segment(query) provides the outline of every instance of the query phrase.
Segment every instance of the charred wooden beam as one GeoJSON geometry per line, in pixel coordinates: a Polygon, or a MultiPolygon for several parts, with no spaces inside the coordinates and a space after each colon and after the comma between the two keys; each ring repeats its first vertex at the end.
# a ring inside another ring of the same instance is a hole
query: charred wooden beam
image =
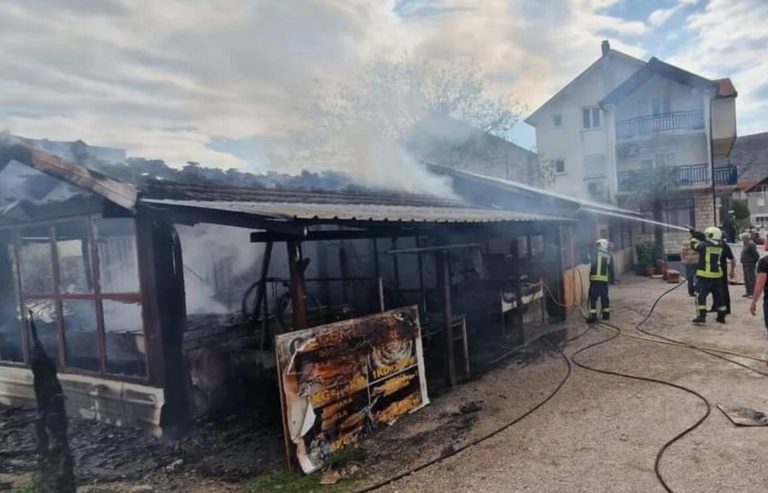
{"type": "MultiPolygon", "coordinates": [[[[301,242],[312,241],[333,241],[398,237],[415,235],[417,231],[409,230],[404,230],[397,228],[376,228],[367,230],[349,230],[327,231],[311,231],[301,238],[301,242]]],[[[297,236],[268,232],[252,232],[251,237],[251,243],[276,242],[282,242],[295,241],[297,236]]]]}
{"type": "Polygon", "coordinates": [[[141,213],[157,217],[163,217],[172,222],[193,226],[200,223],[213,224],[253,229],[262,229],[286,235],[293,241],[303,239],[306,234],[306,226],[293,222],[268,220],[252,214],[235,211],[225,211],[210,209],[204,207],[180,206],[154,204],[141,206],[141,213]]]}
{"type": "Polygon", "coordinates": [[[132,184],[117,181],[86,167],[68,161],[22,143],[17,139],[9,135],[0,135],[0,169],[4,168],[11,161],[16,161],[49,175],[76,186],[90,191],[126,209],[134,210],[138,196],[138,189],[132,184]]]}
{"type": "Polygon", "coordinates": [[[291,280],[291,289],[293,313],[293,330],[302,330],[307,327],[306,304],[306,298],[304,280],[304,273],[301,258],[301,248],[299,242],[288,242],[287,246],[290,276],[291,280]]]}
{"type": "Polygon", "coordinates": [[[39,460],[39,492],[44,493],[75,493],[74,461],[69,447],[67,432],[68,424],[65,410],[63,390],[57,376],[56,366],[51,358],[47,355],[43,346],[39,340],[32,312],[29,312],[29,323],[34,346],[31,361],[37,407],[37,414],[35,427],[38,444],[39,460]]]}
{"type": "Polygon", "coordinates": [[[443,250],[437,252],[438,272],[440,290],[442,297],[444,313],[444,325],[447,362],[446,374],[447,380],[449,386],[455,386],[456,382],[454,345],[453,328],[453,318],[451,302],[451,288],[449,258],[449,253],[443,250]]]}
{"type": "Polygon", "coordinates": [[[416,254],[432,252],[443,252],[449,250],[464,249],[481,248],[481,244],[459,244],[455,245],[448,245],[429,247],[405,249],[393,249],[386,252],[386,253],[391,255],[410,254],[416,254]]]}

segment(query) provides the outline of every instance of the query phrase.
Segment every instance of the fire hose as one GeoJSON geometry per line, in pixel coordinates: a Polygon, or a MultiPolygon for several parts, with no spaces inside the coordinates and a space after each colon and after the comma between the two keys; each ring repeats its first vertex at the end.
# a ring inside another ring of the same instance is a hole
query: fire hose
{"type": "MultiPolygon", "coordinates": [[[[687,393],[694,396],[706,405],[706,411],[696,422],[666,442],[657,452],[654,469],[657,479],[668,493],[675,493],[661,474],[660,468],[663,455],[673,444],[692,432],[705,422],[711,413],[711,404],[703,395],[685,386],[662,380],[591,367],[576,359],[578,355],[623,336],[645,342],[675,346],[695,350],[747,369],[766,377],[768,374],[721,355],[726,354],[740,357],[755,361],[764,362],[761,358],[721,349],[695,345],[647,332],[641,328],[651,317],[660,301],[668,294],[685,284],[681,282],[657,297],[646,316],[634,327],[637,331],[643,333],[646,337],[626,333],[621,327],[604,322],[597,324],[614,332],[612,336],[580,349],[573,354],[570,360],[558,345],[555,348],[566,365],[567,370],[565,375],[553,391],[544,399],[520,416],[482,437],[455,449],[451,452],[400,473],[375,484],[356,491],[355,493],[365,493],[377,490],[424,470],[483,442],[514,426],[538,410],[557,395],[571,376],[572,370],[571,361],[580,368],[597,373],[667,386],[687,393]]],[[[582,315],[586,319],[586,314],[581,304],[564,305],[559,302],[547,285],[543,284],[553,301],[563,307],[578,307],[582,315]]],[[[583,336],[591,330],[589,328],[581,333],[563,342],[563,346],[583,336]]],[[[582,287],[583,280],[580,272],[576,268],[582,287]]],[[[507,356],[526,347],[524,346],[503,356],[507,356]]]]}

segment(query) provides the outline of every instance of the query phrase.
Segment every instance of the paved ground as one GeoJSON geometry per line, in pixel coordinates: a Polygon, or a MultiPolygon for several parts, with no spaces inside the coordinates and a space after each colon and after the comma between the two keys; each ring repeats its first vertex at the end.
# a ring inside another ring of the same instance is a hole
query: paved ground
{"type": "MultiPolygon", "coordinates": [[[[607,492],[663,492],[653,473],[655,453],[670,438],[694,422],[706,409],[694,397],[667,387],[596,374],[576,368],[562,392],[536,414],[481,445],[385,489],[389,492],[607,492]]],[[[768,428],[735,429],[714,407],[711,415],[701,428],[671,447],[662,462],[662,471],[673,489],[679,492],[765,492],[768,472],[765,456],[768,445],[768,428]]],[[[601,368],[664,379],[696,389],[715,404],[746,406],[768,412],[768,379],[745,370],[685,348],[650,344],[622,337],[582,355],[582,361],[601,368]]],[[[647,328],[674,337],[762,355],[767,341],[762,322],[747,315],[747,300],[735,299],[734,314],[727,326],[716,326],[713,319],[705,329],[692,327],[693,306],[683,287],[663,300],[647,328]]],[[[630,278],[614,292],[615,322],[629,327],[668,285],[659,282],[630,278]]],[[[565,372],[563,363],[553,356],[532,365],[543,379],[565,372]]],[[[567,349],[567,354],[608,335],[607,331],[586,336],[567,349]]],[[[538,386],[534,378],[528,385],[538,386]]],[[[755,365],[767,371],[766,365],[755,365]]]]}
{"type": "MultiPolygon", "coordinates": [[[[683,392],[658,385],[596,374],[576,368],[559,395],[531,416],[480,445],[380,490],[388,493],[513,492],[663,493],[652,469],[657,451],[666,441],[696,421],[705,411],[705,405],[683,392]]],[[[764,493],[768,479],[768,428],[736,428],[713,406],[744,406],[768,412],[768,378],[686,348],[646,343],[625,336],[581,354],[580,361],[601,368],[664,379],[696,389],[711,401],[714,409],[704,425],[671,447],[662,462],[662,472],[675,492],[710,493],[721,492],[764,493]]],[[[363,445],[363,465],[355,465],[356,475],[376,481],[438,456],[487,434],[519,416],[550,394],[565,374],[567,366],[557,352],[523,352],[508,365],[435,400],[433,404],[380,433],[363,445]]],[[[763,357],[768,346],[762,321],[747,315],[747,300],[734,296],[734,313],[727,326],[716,325],[712,316],[707,327],[697,328],[690,323],[695,309],[683,286],[663,300],[645,328],[667,336],[763,357]]],[[[612,291],[614,323],[629,328],[642,317],[657,296],[671,286],[662,282],[629,276],[612,291]]],[[[192,474],[163,483],[146,478],[153,491],[240,492],[249,491],[236,485],[204,481],[192,474]]],[[[576,350],[611,335],[602,330],[589,333],[564,349],[569,358],[576,350]]],[[[576,318],[567,325],[571,336],[582,332],[586,326],[576,318]]],[[[110,491],[130,492],[135,483],[121,485],[110,491]]],[[[767,372],[767,365],[741,360],[767,372]]]]}

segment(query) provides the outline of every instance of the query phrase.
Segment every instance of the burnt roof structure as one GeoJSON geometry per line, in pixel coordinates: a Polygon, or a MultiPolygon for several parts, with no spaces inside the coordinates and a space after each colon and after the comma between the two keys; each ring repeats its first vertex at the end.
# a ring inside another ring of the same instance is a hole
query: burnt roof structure
{"type": "MultiPolygon", "coordinates": [[[[67,207],[54,200],[34,207],[48,209],[47,218],[57,214],[63,217],[72,213],[72,203],[86,201],[90,210],[121,214],[115,208],[138,213],[160,212],[175,220],[186,223],[205,222],[257,228],[302,236],[307,233],[306,226],[317,224],[355,225],[361,223],[415,223],[450,224],[552,221],[569,221],[567,217],[528,210],[471,205],[457,197],[450,199],[384,190],[377,191],[311,192],[172,183],[164,180],[154,180],[140,186],[115,180],[84,166],[56,157],[16,139],[6,137],[0,143],[0,171],[13,162],[18,162],[78,188],[82,192],[66,198],[67,207]]],[[[25,208],[30,202],[21,200],[1,205],[0,214],[4,220],[21,221],[36,219],[25,208]]],[[[78,214],[83,209],[75,208],[78,214]]]]}

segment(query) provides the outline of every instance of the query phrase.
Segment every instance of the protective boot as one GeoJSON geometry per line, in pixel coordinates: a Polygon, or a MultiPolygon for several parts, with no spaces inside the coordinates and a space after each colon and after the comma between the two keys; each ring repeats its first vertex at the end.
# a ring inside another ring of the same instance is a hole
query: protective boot
{"type": "Polygon", "coordinates": [[[718,312],[718,315],[716,320],[718,323],[725,324],[726,322],[726,313],[724,312],[718,312]]]}
{"type": "Polygon", "coordinates": [[[609,321],[610,319],[610,312],[603,312],[602,315],[602,320],[605,321],[609,321]]]}
{"type": "Polygon", "coordinates": [[[698,315],[694,320],[693,318],[693,323],[697,325],[704,325],[706,322],[706,315],[707,311],[705,310],[700,310],[698,311],[698,315]]]}
{"type": "Polygon", "coordinates": [[[597,323],[598,319],[596,314],[590,314],[588,318],[587,319],[587,323],[589,324],[593,324],[597,323]]]}

